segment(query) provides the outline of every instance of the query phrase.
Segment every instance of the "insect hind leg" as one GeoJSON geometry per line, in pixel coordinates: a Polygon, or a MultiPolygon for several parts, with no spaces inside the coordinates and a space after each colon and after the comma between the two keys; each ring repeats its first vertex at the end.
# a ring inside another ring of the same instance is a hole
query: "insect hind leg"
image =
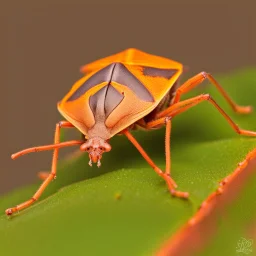
{"type": "Polygon", "coordinates": [[[182,95],[190,91],[199,85],[204,81],[207,79],[214,86],[215,86],[225,99],[235,112],[243,114],[247,114],[252,112],[252,107],[250,106],[241,106],[235,103],[228,94],[217,81],[212,75],[208,73],[203,71],[188,80],[177,89],[173,100],[172,104],[175,104],[179,102],[182,95]]]}

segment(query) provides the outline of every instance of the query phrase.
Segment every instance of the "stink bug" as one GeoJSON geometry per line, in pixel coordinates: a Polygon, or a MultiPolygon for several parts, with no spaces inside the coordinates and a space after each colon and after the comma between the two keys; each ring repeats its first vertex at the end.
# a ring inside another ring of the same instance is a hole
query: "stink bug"
{"type": "Polygon", "coordinates": [[[100,166],[103,153],[112,150],[109,141],[116,134],[124,134],[138,150],[155,172],[165,180],[171,195],[187,199],[189,193],[176,190],[177,185],[170,175],[170,145],[171,119],[177,115],[204,101],[209,101],[226,119],[232,128],[239,134],[250,136],[256,136],[256,132],[240,129],[209,94],[204,94],[182,101],[180,97],[207,79],[215,86],[224,97],[235,112],[246,114],[253,109],[249,106],[237,106],[214,78],[206,72],[202,72],[189,79],[179,87],[178,80],[183,71],[183,65],[173,60],[153,55],[134,49],[128,49],[114,55],[96,61],[82,67],[81,71],[85,74],[80,80],[76,82],[68,93],[58,104],[58,109],[67,121],[62,121],[56,124],[54,144],[26,149],[12,155],[13,159],[27,153],[52,149],[54,150],[51,172],[44,177],[44,182],[30,200],[6,210],[6,214],[10,215],[33,204],[40,196],[46,187],[56,176],[56,167],[59,148],[74,145],[80,145],[80,150],[88,152],[89,156],[89,166],[96,162],[100,166]],[[129,131],[140,127],[147,129],[160,128],[166,126],[165,146],[166,156],[166,170],[159,169],[129,131]],[[80,141],[71,141],[60,143],[60,128],[76,127],[84,135],[84,139],[80,141]]]}

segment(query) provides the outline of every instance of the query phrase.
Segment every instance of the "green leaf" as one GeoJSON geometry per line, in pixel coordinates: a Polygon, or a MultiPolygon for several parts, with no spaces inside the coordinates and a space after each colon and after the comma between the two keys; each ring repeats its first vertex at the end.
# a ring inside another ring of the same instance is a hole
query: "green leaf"
{"type": "MultiPolygon", "coordinates": [[[[204,199],[216,189],[220,180],[232,172],[249,151],[256,147],[256,139],[237,135],[230,127],[225,119],[208,102],[204,102],[183,114],[174,118],[171,144],[172,154],[172,175],[179,186],[179,190],[189,192],[190,196],[188,201],[171,197],[164,182],[148,165],[132,145],[122,136],[116,136],[111,140],[112,152],[104,154],[101,168],[88,166],[88,158],[86,154],[59,163],[57,180],[51,183],[43,195],[42,200],[8,220],[4,215],[0,216],[0,254],[18,255],[69,255],[73,254],[92,255],[151,255],[194,214],[204,199]]],[[[256,84],[255,69],[238,72],[233,75],[222,76],[217,79],[229,93],[236,102],[242,105],[253,105],[256,110],[256,84]]],[[[165,165],[164,158],[164,129],[144,132],[140,131],[134,132],[135,136],[152,158],[163,169],[165,165]]],[[[189,96],[210,92],[212,96],[242,128],[256,131],[256,114],[244,115],[235,115],[213,86],[204,86],[192,92],[189,96]]],[[[1,198],[0,203],[0,211],[29,199],[37,189],[39,183],[15,191],[1,198]]]]}

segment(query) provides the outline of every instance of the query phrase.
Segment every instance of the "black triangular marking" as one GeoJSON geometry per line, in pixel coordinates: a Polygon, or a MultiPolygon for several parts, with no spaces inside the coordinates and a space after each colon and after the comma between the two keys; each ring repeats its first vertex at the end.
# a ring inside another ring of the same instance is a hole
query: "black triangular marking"
{"type": "Polygon", "coordinates": [[[108,86],[110,85],[111,81],[114,81],[122,85],[127,87],[133,91],[139,98],[147,102],[154,102],[154,99],[150,92],[143,84],[143,83],[138,80],[124,65],[120,63],[113,63],[102,69],[89,78],[89,79],[74,92],[67,101],[72,101],[77,99],[83,95],[90,89],[95,86],[103,82],[108,82],[108,86]]]}
{"type": "Polygon", "coordinates": [[[111,81],[111,77],[115,66],[115,63],[109,65],[106,67],[105,67],[93,75],[82,85],[73,93],[67,101],[72,101],[77,99],[83,95],[90,89],[96,85],[97,85],[103,82],[109,82],[111,81]]]}
{"type": "Polygon", "coordinates": [[[138,80],[124,65],[120,63],[116,63],[116,65],[112,76],[111,81],[114,81],[129,88],[130,89],[141,99],[147,102],[154,102],[154,98],[153,97],[149,91],[143,84],[143,83],[138,80]]]}
{"type": "Polygon", "coordinates": [[[105,120],[116,107],[120,104],[124,97],[121,93],[114,88],[114,87],[110,85],[102,88],[89,98],[89,104],[95,118],[101,118],[105,120]]]}
{"type": "Polygon", "coordinates": [[[114,109],[120,104],[124,97],[125,96],[118,91],[112,86],[108,86],[108,89],[106,93],[105,102],[105,109],[106,119],[114,109]]]}
{"type": "Polygon", "coordinates": [[[104,110],[104,103],[107,90],[107,85],[99,90],[93,95],[89,98],[89,104],[92,111],[95,117],[97,112],[99,117],[99,114],[104,115],[105,115],[104,110]]]}
{"type": "Polygon", "coordinates": [[[178,70],[176,69],[162,69],[153,67],[149,67],[143,66],[143,75],[147,76],[156,77],[163,77],[167,79],[169,79],[174,76],[173,75],[177,73],[178,70]]]}

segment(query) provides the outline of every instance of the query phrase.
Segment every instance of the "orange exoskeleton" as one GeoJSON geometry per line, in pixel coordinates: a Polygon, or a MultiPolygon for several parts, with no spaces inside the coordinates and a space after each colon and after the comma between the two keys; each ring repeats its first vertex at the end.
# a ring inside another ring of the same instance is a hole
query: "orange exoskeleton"
{"type": "Polygon", "coordinates": [[[165,180],[171,195],[187,199],[189,193],[176,190],[177,186],[170,174],[170,145],[171,119],[177,115],[204,101],[209,101],[226,119],[234,130],[239,134],[250,136],[256,136],[256,132],[240,129],[216,102],[207,93],[182,101],[180,97],[207,79],[217,88],[234,110],[239,113],[248,113],[252,110],[250,106],[237,106],[214,78],[206,72],[199,73],[180,86],[178,80],[184,69],[183,65],[173,60],[153,55],[134,49],[128,49],[114,55],[96,61],[82,67],[81,70],[85,75],[75,83],[69,92],[58,104],[58,109],[67,121],[60,121],[56,126],[54,144],[50,145],[31,148],[24,150],[12,155],[13,159],[30,152],[53,149],[54,151],[51,172],[44,177],[44,181],[38,190],[31,199],[15,207],[6,210],[6,214],[10,215],[29,206],[37,200],[50,182],[56,175],[56,168],[59,148],[74,145],[80,145],[81,150],[89,153],[89,164],[96,163],[100,166],[103,153],[111,151],[110,140],[116,134],[124,134],[138,150],[155,172],[165,180]],[[130,132],[138,126],[147,129],[166,127],[165,145],[166,157],[166,170],[161,170],[151,159],[130,132]],[[60,142],[60,128],[76,127],[84,136],[84,140],[76,141],[60,142]]]}

